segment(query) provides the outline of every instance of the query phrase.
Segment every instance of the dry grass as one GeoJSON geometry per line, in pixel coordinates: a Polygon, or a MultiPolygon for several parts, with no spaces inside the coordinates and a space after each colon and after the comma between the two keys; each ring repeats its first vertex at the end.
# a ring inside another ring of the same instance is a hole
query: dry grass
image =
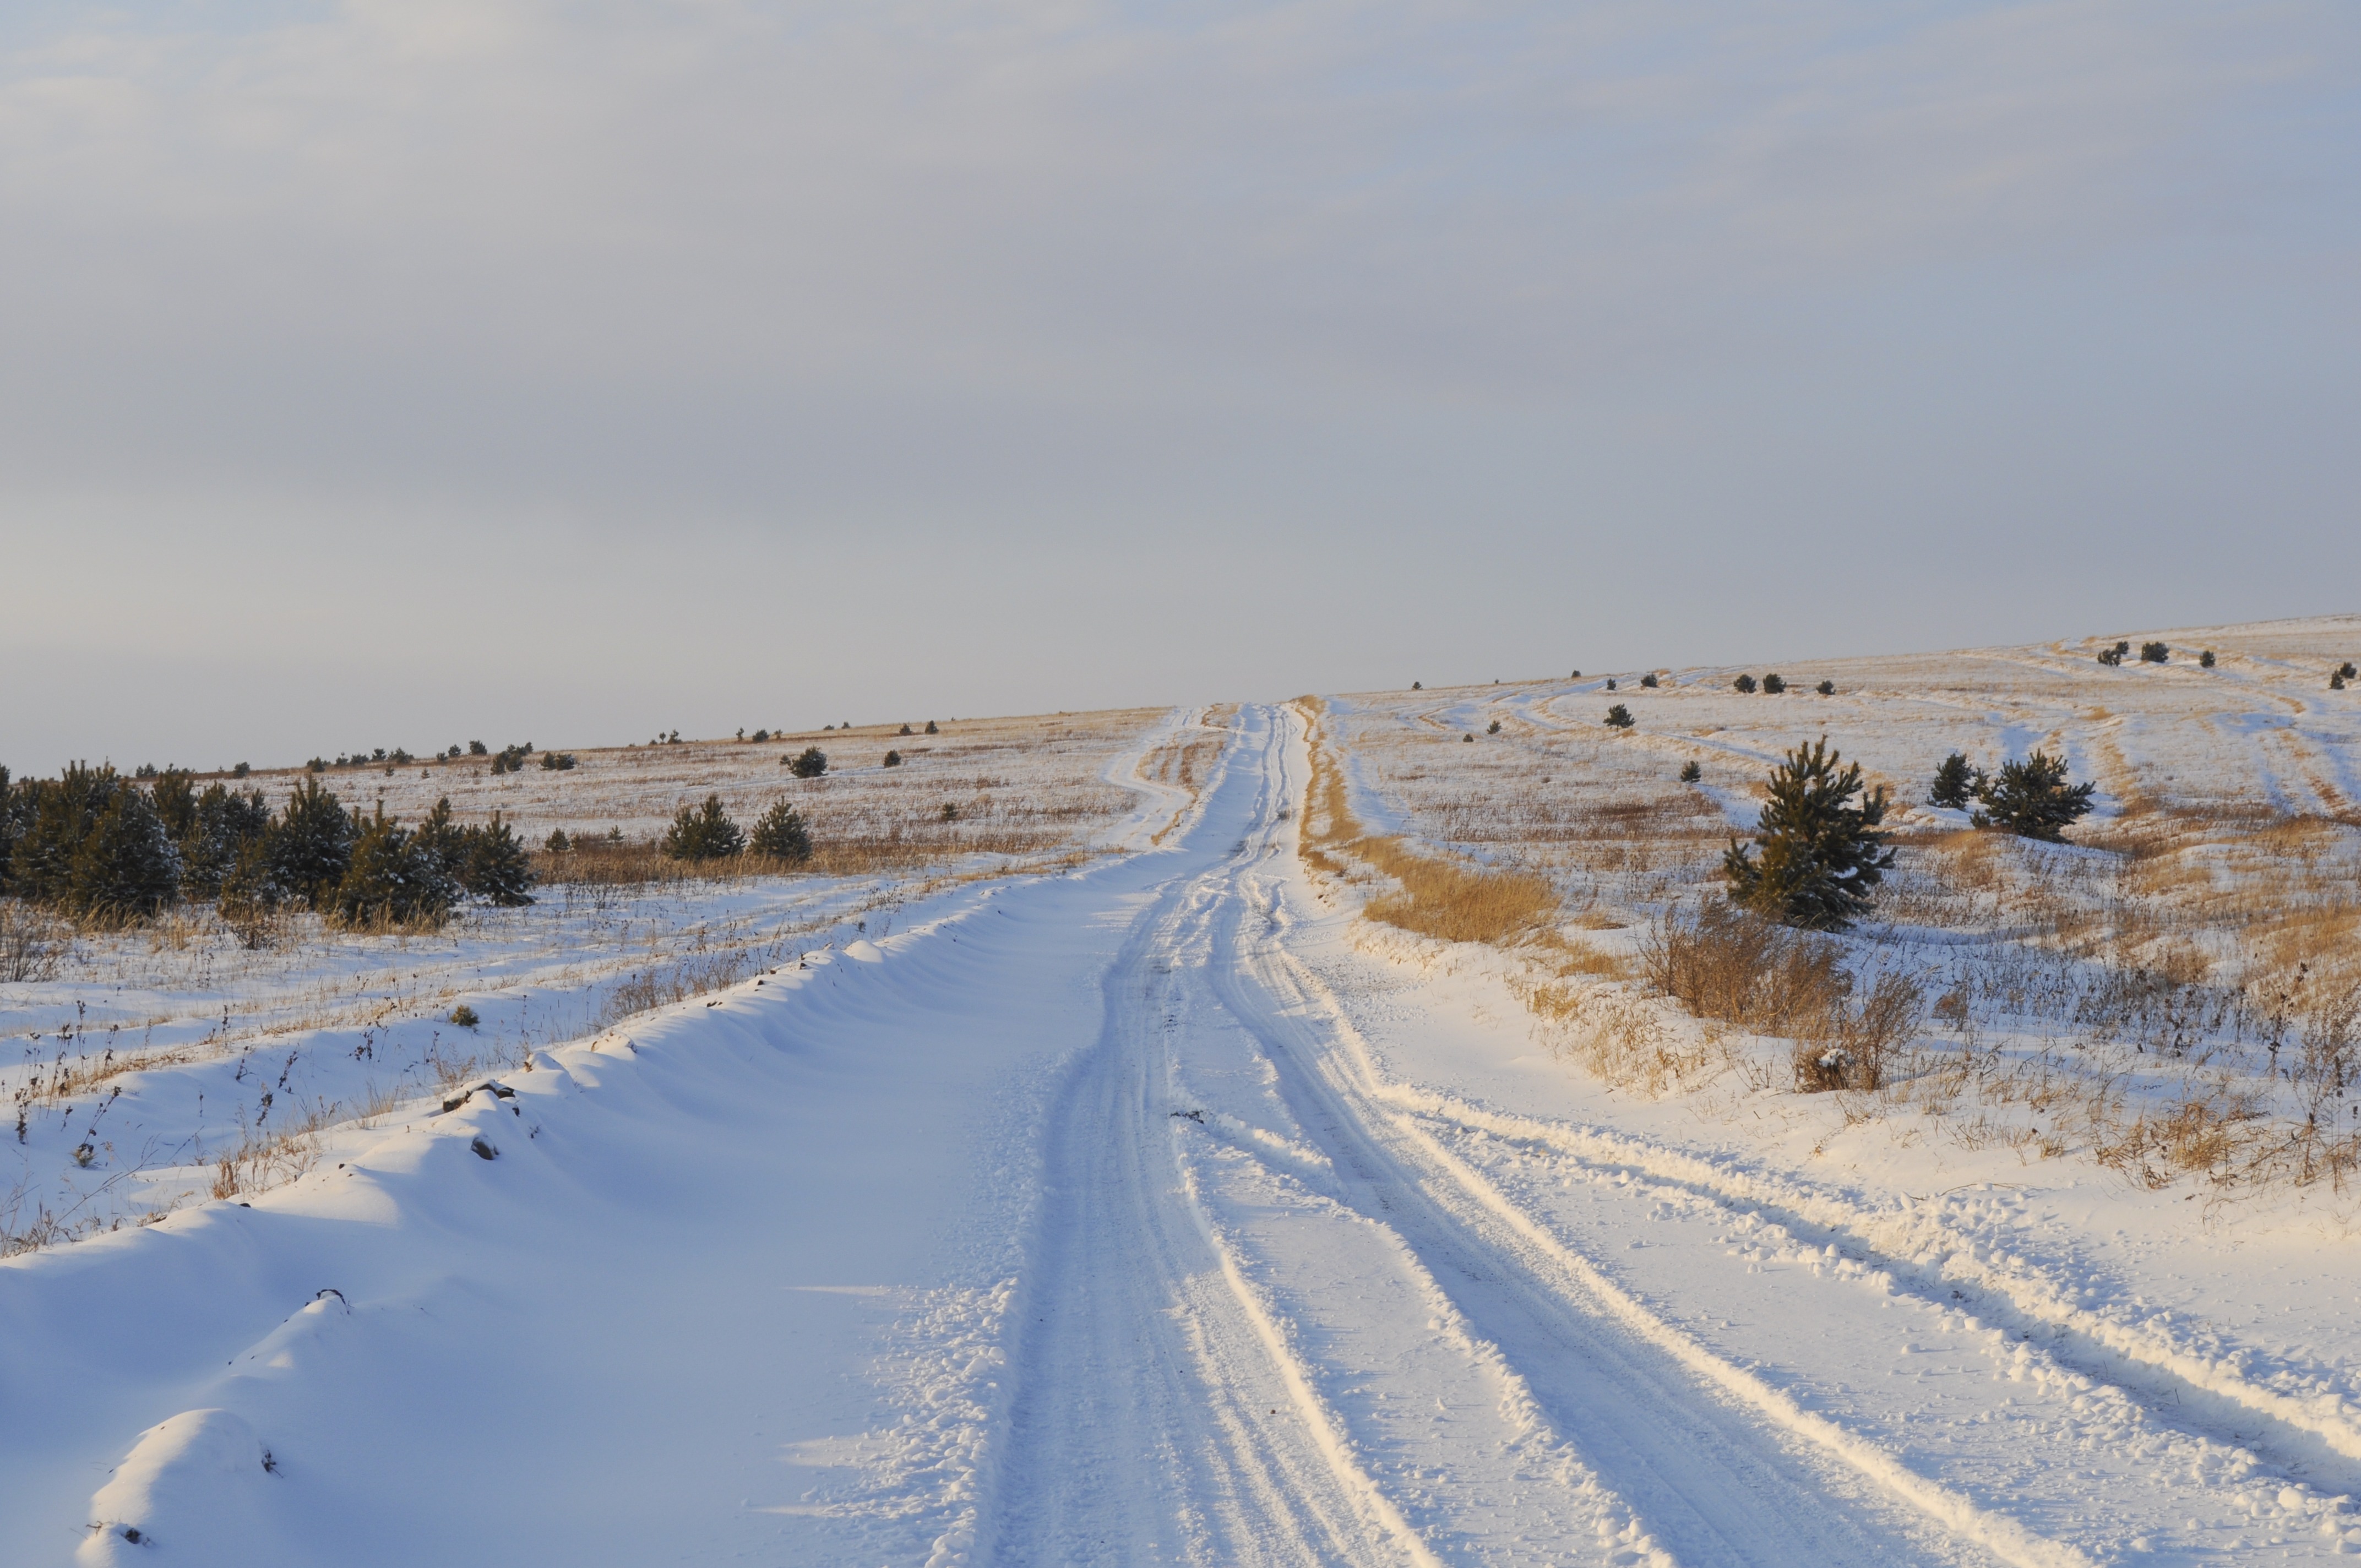
{"type": "Polygon", "coordinates": [[[1367,835],[1351,811],[1342,769],[1318,729],[1319,708],[1315,699],[1304,699],[1303,709],[1312,728],[1312,767],[1302,851],[1307,861],[1334,875],[1349,875],[1357,863],[1392,884],[1367,901],[1363,912],[1371,920],[1446,941],[1504,945],[1537,935],[1558,915],[1558,901],[1547,879],[1527,872],[1484,868],[1413,849],[1399,837],[1367,835]]]}
{"type": "Polygon", "coordinates": [[[0,898],[0,982],[27,982],[53,979],[72,939],[72,929],[64,920],[14,898],[0,898]]]}

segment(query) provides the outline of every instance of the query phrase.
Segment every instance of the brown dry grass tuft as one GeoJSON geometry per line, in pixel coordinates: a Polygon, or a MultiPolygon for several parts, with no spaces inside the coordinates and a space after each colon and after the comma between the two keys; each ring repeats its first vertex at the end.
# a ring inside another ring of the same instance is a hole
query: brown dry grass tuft
{"type": "Polygon", "coordinates": [[[1350,810],[1343,772],[1319,729],[1320,704],[1308,697],[1301,702],[1311,729],[1312,776],[1308,792],[1302,853],[1307,861],[1334,875],[1348,875],[1354,861],[1392,881],[1394,887],[1367,901],[1363,913],[1372,920],[1445,941],[1502,945],[1540,933],[1558,912],[1558,900],[1547,880],[1533,873],[1478,867],[1413,850],[1398,837],[1367,835],[1350,810]]]}

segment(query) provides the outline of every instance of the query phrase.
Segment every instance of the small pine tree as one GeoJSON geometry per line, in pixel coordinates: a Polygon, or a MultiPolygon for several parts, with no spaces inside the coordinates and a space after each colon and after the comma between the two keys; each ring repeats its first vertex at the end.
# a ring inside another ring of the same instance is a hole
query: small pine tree
{"type": "MultiPolygon", "coordinates": [[[[217,905],[221,916],[238,928],[281,907],[290,895],[277,879],[267,837],[259,836],[241,846],[230,869],[223,875],[217,894],[217,905]]],[[[254,940],[241,933],[241,938],[253,947],[254,940]]]]}
{"type": "Polygon", "coordinates": [[[1786,683],[1781,675],[1774,672],[1766,674],[1762,681],[1762,689],[1765,694],[1775,695],[1783,694],[1786,688],[1786,683]]]}
{"type": "Polygon", "coordinates": [[[810,859],[813,846],[807,825],[793,806],[784,796],[773,804],[757,820],[748,846],[754,854],[787,863],[800,863],[810,859]]]}
{"type": "Polygon", "coordinates": [[[527,891],[533,882],[526,849],[497,810],[489,824],[465,829],[466,861],[458,879],[464,891],[500,907],[521,907],[535,902],[527,891]]]}
{"type": "Polygon", "coordinates": [[[2036,751],[2021,762],[2005,762],[1997,775],[1982,784],[1977,794],[1984,807],[1973,815],[1972,824],[1979,828],[1996,828],[2022,837],[2060,842],[2064,829],[2090,810],[2095,784],[2069,784],[2064,759],[2036,751]]]}
{"type": "Polygon", "coordinates": [[[348,870],[358,824],[345,811],[335,793],[325,790],[316,779],[307,779],[291,792],[281,816],[266,837],[271,861],[270,879],[285,896],[307,902],[314,908],[326,908],[348,870]]]}
{"type": "Polygon", "coordinates": [[[553,831],[545,841],[544,847],[547,851],[553,854],[562,854],[569,852],[573,846],[566,832],[561,828],[553,831]]]}
{"type": "Polygon", "coordinates": [[[771,738],[771,731],[766,728],[758,728],[751,737],[751,740],[755,743],[761,743],[768,741],[771,738]]]}
{"type": "Polygon", "coordinates": [[[899,727],[898,734],[905,737],[913,735],[913,729],[906,722],[899,727]]]}
{"type": "Polygon", "coordinates": [[[1575,680],[1580,680],[1582,678],[1582,673],[1578,668],[1572,671],[1570,675],[1570,679],[1575,680]]]}
{"type": "Polygon", "coordinates": [[[467,755],[484,757],[489,753],[485,743],[479,740],[471,740],[467,744],[467,755]]]}
{"type": "Polygon", "coordinates": [[[1412,684],[1411,690],[1416,691],[1422,690],[1422,682],[1415,679],[1412,684]]]}
{"type": "Polygon", "coordinates": [[[2343,670],[2333,673],[2329,686],[2330,690],[2345,690],[2346,679],[2343,670]]]}
{"type": "Polygon", "coordinates": [[[577,760],[575,754],[558,751],[543,752],[540,765],[543,769],[552,771],[570,771],[577,767],[577,760]]]}
{"type": "Polygon", "coordinates": [[[177,839],[181,860],[183,897],[217,898],[225,879],[250,843],[258,841],[269,827],[270,812],[259,790],[240,794],[215,783],[195,800],[189,827],[177,839]]]}
{"type": "Polygon", "coordinates": [[[902,765],[903,758],[899,750],[890,750],[885,753],[883,762],[883,766],[888,768],[895,768],[902,765]]]}
{"type": "Polygon", "coordinates": [[[2138,655],[2142,663],[2167,663],[2169,660],[2169,645],[2161,641],[2151,641],[2143,642],[2138,655]]]}
{"type": "Polygon", "coordinates": [[[147,795],[135,788],[118,788],[76,850],[72,861],[66,904],[83,917],[119,922],[150,916],[178,898],[181,861],[171,840],[147,795]]]}
{"type": "Polygon", "coordinates": [[[2211,649],[2202,652],[2199,662],[2202,668],[2211,669],[2216,667],[2216,656],[2211,649]]]}
{"type": "Polygon", "coordinates": [[[70,764],[56,780],[27,780],[16,786],[12,812],[16,821],[11,872],[12,891],[29,902],[71,908],[73,867],[77,854],[118,792],[126,787],[108,765],[94,770],[80,761],[70,764]]]}
{"type": "Polygon", "coordinates": [[[928,735],[936,735],[939,733],[939,726],[936,722],[930,719],[924,728],[924,734],[928,735]]]}
{"type": "Polygon", "coordinates": [[[1683,763],[1678,774],[1680,782],[1691,784],[1700,782],[1702,777],[1701,764],[1693,759],[1683,763]]]}
{"type": "Polygon", "coordinates": [[[1609,691],[1614,691],[1618,689],[1618,683],[1616,677],[1607,677],[1605,684],[1605,689],[1609,691]]]}
{"type": "Polygon", "coordinates": [[[1741,674],[1733,680],[1733,687],[1741,694],[1753,694],[1757,688],[1755,678],[1750,674],[1741,674]]]}
{"type": "Polygon", "coordinates": [[[348,927],[381,924],[437,927],[446,918],[459,889],[445,872],[437,856],[423,850],[412,834],[387,815],[380,803],[373,817],[361,819],[346,874],[336,887],[326,911],[333,923],[348,927]]]}
{"type": "Polygon", "coordinates": [[[818,778],[824,774],[828,766],[828,757],[818,747],[813,745],[791,759],[783,759],[795,777],[804,779],[818,778]]]}
{"type": "Polygon", "coordinates": [[[1939,764],[1934,774],[1928,799],[1933,806],[1963,810],[1983,785],[1983,778],[1962,752],[1953,751],[1939,764]]]}
{"type": "Polygon", "coordinates": [[[1636,722],[1626,706],[1619,703],[1610,707],[1604,720],[1608,726],[1621,730],[1628,730],[1633,728],[1636,722]]]}
{"type": "Polygon", "coordinates": [[[11,788],[9,769],[0,765],[0,896],[11,892],[11,865],[16,835],[15,795],[11,788]]]}
{"type": "Polygon", "coordinates": [[[662,844],[665,856],[676,860],[697,861],[733,857],[744,849],[744,836],[737,825],[730,818],[718,794],[709,795],[700,807],[681,806],[662,844]]]}
{"type": "Polygon", "coordinates": [[[2350,680],[2361,675],[2361,667],[2357,667],[2353,662],[2348,661],[2340,665],[2337,673],[2350,680]]]}
{"type": "Polygon", "coordinates": [[[429,856],[445,875],[464,887],[471,851],[468,831],[456,824],[448,797],[440,797],[411,835],[420,853],[429,856]]]}
{"type": "Polygon", "coordinates": [[[1473,738],[1472,732],[1463,734],[1463,741],[1466,743],[1473,743],[1473,738]]]}
{"type": "Polygon", "coordinates": [[[1653,673],[1643,674],[1640,683],[1643,688],[1655,689],[1659,687],[1660,684],[1658,675],[1653,673]]]}
{"type": "Polygon", "coordinates": [[[1835,685],[1831,679],[1824,679],[1818,683],[1816,689],[1818,694],[1824,696],[1831,696],[1835,694],[1835,685]]]}
{"type": "Polygon", "coordinates": [[[1488,735],[1496,735],[1499,733],[1502,728],[1501,721],[1496,718],[1490,721],[1488,729],[1488,735]]]}
{"type": "Polygon", "coordinates": [[[1839,769],[1840,755],[1828,750],[1824,737],[1815,744],[1796,747],[1772,773],[1757,835],[1763,852],[1760,862],[1733,839],[1723,862],[1733,903],[1784,924],[1815,929],[1843,929],[1867,912],[1873,893],[1894,857],[1878,830],[1887,805],[1883,788],[1864,794],[1859,763],[1839,769]]]}

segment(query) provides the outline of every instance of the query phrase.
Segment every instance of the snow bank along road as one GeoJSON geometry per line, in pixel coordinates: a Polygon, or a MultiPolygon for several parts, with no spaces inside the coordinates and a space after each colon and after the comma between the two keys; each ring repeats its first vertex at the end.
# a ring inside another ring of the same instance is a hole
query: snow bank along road
{"type": "Polygon", "coordinates": [[[1081,874],[945,894],[886,942],[829,949],[606,1036],[536,1055],[533,1069],[364,1135],[291,1188],[0,1265],[0,1562],[231,1563],[2081,1563],[2297,1560],[2361,1550],[2342,1497],[2361,1475],[2361,1442],[2339,1420],[2098,1351],[2022,1305],[1885,1257],[1833,1201],[1784,1205],[1697,1152],[1583,1124],[1554,1099],[1520,1023],[1352,954],[1292,853],[1302,740],[1279,711],[1251,708],[1180,832],[1081,874]]]}

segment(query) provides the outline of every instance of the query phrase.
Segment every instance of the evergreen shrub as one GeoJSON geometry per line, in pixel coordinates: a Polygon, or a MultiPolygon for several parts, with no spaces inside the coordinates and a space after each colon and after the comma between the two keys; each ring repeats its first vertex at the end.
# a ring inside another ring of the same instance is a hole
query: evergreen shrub
{"type": "Polygon", "coordinates": [[[577,761],[575,754],[556,751],[543,752],[540,766],[547,771],[569,771],[575,769],[577,761]]]}
{"type": "Polygon", "coordinates": [[[1783,694],[1786,688],[1786,683],[1781,675],[1774,672],[1766,674],[1762,681],[1762,689],[1765,694],[1775,695],[1783,694]]]}
{"type": "Polygon", "coordinates": [[[1680,782],[1694,784],[1701,781],[1702,772],[1700,763],[1693,759],[1683,763],[1678,774],[1680,782]]]}
{"type": "Polygon", "coordinates": [[[936,735],[940,732],[936,722],[930,719],[926,725],[923,732],[927,735],[936,735]]]}
{"type": "Polygon", "coordinates": [[[1626,706],[1619,703],[1610,707],[1603,721],[1609,726],[1622,730],[1628,730],[1634,727],[1636,721],[1626,706]]]}
{"type": "Polygon", "coordinates": [[[2169,663],[2169,645],[2161,641],[2149,641],[2142,643],[2139,654],[2142,663],[2169,663]]]}
{"type": "Polygon", "coordinates": [[[888,768],[899,767],[903,762],[902,754],[896,750],[890,750],[885,753],[883,762],[883,766],[888,768]]]}
{"type": "Polygon", "coordinates": [[[1490,721],[1488,729],[1488,734],[1496,735],[1499,733],[1502,728],[1501,721],[1496,718],[1490,721]]]}
{"type": "Polygon", "coordinates": [[[1653,673],[1643,674],[1640,684],[1643,688],[1653,689],[1658,688],[1660,684],[1658,675],[1653,673]]]}
{"type": "Polygon", "coordinates": [[[2216,656],[2211,649],[2202,652],[2200,656],[2199,663],[2201,667],[2209,669],[2216,667],[2216,656]]]}
{"type": "Polygon", "coordinates": [[[1753,694],[1757,688],[1757,684],[1752,674],[1741,674],[1732,683],[1735,689],[1743,694],[1753,694]]]}
{"type": "Polygon", "coordinates": [[[824,774],[828,766],[828,757],[818,747],[813,745],[793,758],[781,759],[795,777],[804,779],[818,778],[824,774]]]}
{"type": "Polygon", "coordinates": [[[1824,679],[1818,683],[1816,689],[1818,694],[1824,696],[1830,696],[1835,694],[1835,685],[1831,679],[1824,679]]]}

